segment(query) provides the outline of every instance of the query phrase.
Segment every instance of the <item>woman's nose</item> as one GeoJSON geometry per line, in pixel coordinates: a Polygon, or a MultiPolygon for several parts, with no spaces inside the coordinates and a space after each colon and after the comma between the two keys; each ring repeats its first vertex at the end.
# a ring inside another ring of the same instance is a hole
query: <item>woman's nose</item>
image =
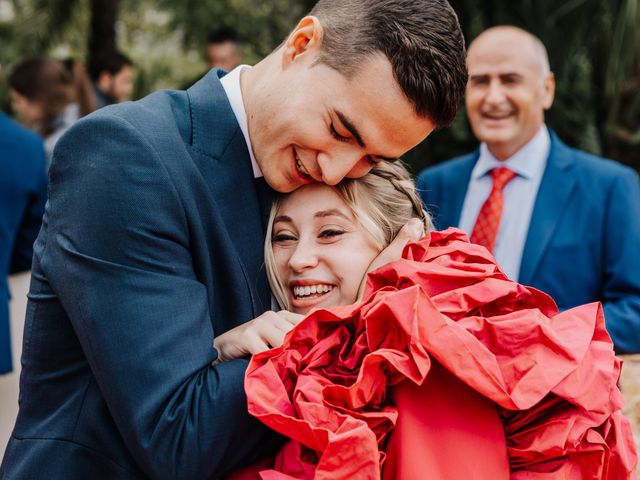
{"type": "Polygon", "coordinates": [[[315,267],[318,263],[318,256],[314,247],[311,242],[299,241],[289,260],[289,265],[292,270],[298,272],[315,267]]]}

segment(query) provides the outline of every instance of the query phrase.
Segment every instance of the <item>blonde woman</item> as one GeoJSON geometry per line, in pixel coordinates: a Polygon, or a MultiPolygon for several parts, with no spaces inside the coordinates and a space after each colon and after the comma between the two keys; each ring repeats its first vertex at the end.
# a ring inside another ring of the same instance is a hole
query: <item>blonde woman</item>
{"type": "MultiPolygon", "coordinates": [[[[263,337],[263,345],[276,347],[253,356],[245,381],[250,413],[290,439],[274,458],[257,467],[236,474],[237,478],[253,478],[259,470],[266,479],[287,475],[297,478],[543,478],[543,474],[566,478],[631,478],[636,458],[628,424],[620,414],[621,398],[616,383],[620,362],[615,359],[598,303],[559,314],[551,298],[506,279],[487,250],[471,244],[459,231],[429,232],[431,224],[420,203],[408,174],[402,165],[383,163],[359,180],[345,180],[334,187],[314,183],[277,199],[272,208],[265,250],[266,264],[274,296],[283,309],[306,317],[281,341],[263,337]],[[416,227],[414,217],[427,233],[424,239],[405,248],[403,258],[369,273],[364,292],[361,285],[373,259],[402,231],[416,227]],[[585,388],[586,371],[593,377],[585,388]]],[[[217,337],[222,360],[238,352],[253,353],[250,345],[241,346],[249,327],[217,337]]]]}

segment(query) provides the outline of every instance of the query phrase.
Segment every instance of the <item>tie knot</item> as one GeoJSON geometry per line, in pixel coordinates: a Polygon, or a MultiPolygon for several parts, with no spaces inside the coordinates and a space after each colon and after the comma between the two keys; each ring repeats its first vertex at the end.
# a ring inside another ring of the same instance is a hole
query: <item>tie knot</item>
{"type": "Polygon", "coordinates": [[[493,179],[493,188],[501,190],[508,183],[516,176],[516,173],[509,169],[505,167],[498,167],[500,168],[495,168],[491,171],[491,175],[493,179]]]}

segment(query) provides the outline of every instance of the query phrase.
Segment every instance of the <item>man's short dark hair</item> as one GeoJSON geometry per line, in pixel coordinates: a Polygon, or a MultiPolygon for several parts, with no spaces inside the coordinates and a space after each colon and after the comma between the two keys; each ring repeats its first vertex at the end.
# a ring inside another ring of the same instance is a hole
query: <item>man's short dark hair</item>
{"type": "Polygon", "coordinates": [[[133,67],[133,62],[125,55],[119,52],[112,52],[97,56],[91,63],[89,70],[92,81],[97,81],[103,71],[112,75],[116,75],[126,66],[133,67]]]}
{"type": "Polygon", "coordinates": [[[207,43],[212,44],[218,44],[228,42],[238,43],[239,39],[237,31],[231,27],[223,26],[210,31],[207,37],[207,43]]]}
{"type": "Polygon", "coordinates": [[[456,116],[467,82],[464,39],[455,12],[446,0],[319,0],[309,14],[317,17],[324,29],[323,48],[319,61],[335,69],[347,77],[352,76],[366,59],[380,51],[390,60],[397,81],[406,96],[413,104],[418,116],[430,118],[439,128],[450,124],[456,116]]]}

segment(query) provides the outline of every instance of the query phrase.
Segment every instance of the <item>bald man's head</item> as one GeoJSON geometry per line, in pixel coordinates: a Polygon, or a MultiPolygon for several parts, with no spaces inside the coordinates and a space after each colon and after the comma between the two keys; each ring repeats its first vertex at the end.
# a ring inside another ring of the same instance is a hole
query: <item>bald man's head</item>
{"type": "Polygon", "coordinates": [[[526,50],[522,53],[528,56],[530,60],[538,63],[540,67],[542,76],[547,75],[551,70],[547,51],[545,46],[539,38],[527,31],[517,27],[504,25],[490,28],[482,32],[471,44],[468,49],[468,57],[476,44],[482,45],[483,41],[491,41],[492,44],[497,43],[515,41],[526,50]]]}
{"type": "Polygon", "coordinates": [[[500,160],[506,160],[531,140],[544,124],[544,111],[551,107],[555,90],[555,82],[549,67],[547,52],[541,41],[530,33],[516,27],[500,26],[485,31],[472,42],[468,50],[467,63],[469,74],[466,96],[467,113],[474,132],[478,139],[486,143],[492,153],[500,160]]]}

